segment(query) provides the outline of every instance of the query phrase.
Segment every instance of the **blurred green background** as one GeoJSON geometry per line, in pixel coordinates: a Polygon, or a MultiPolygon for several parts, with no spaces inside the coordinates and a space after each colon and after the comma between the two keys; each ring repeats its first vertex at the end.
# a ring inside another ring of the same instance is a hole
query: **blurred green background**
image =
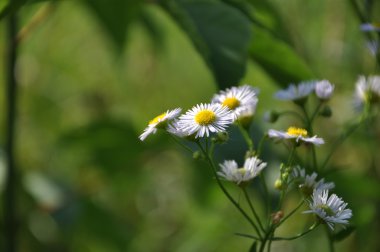
{"type": "MultiPolygon", "coordinates": [[[[360,30],[360,23],[348,1],[302,0],[241,1],[244,5],[237,5],[240,1],[202,1],[211,5],[199,12],[194,7],[192,16],[206,32],[211,21],[227,28],[224,37],[230,32],[241,27],[227,27],[225,15],[211,16],[219,20],[206,19],[218,8],[211,8],[214,2],[232,9],[245,20],[250,21],[238,6],[245,6],[254,17],[249,37],[245,37],[250,51],[245,52],[240,74],[230,65],[232,73],[224,77],[211,59],[211,69],[198,50],[203,46],[178,20],[170,1],[152,1],[138,2],[111,0],[113,1],[34,1],[18,9],[20,28],[30,26],[31,20],[41,19],[24,34],[20,43],[16,69],[19,85],[16,145],[16,163],[21,175],[17,201],[17,214],[20,220],[18,243],[19,251],[79,251],[83,252],[154,251],[248,251],[252,240],[236,236],[233,232],[252,233],[250,227],[227,200],[216,185],[209,167],[191,157],[164,134],[157,134],[140,143],[138,137],[151,119],[164,111],[177,107],[187,109],[200,102],[208,102],[214,93],[221,87],[246,83],[260,88],[259,104],[252,134],[257,139],[266,129],[287,127],[292,120],[280,120],[275,126],[264,122],[262,118],[265,111],[272,109],[293,108],[291,104],[273,100],[273,93],[290,82],[305,79],[327,79],[336,85],[336,94],[331,103],[333,118],[317,120],[317,134],[326,139],[327,144],[317,150],[320,157],[327,155],[328,146],[339,134],[346,123],[357,116],[353,110],[352,99],[357,75],[375,74],[375,60],[366,47],[365,38],[360,30]],[[237,73],[236,83],[227,83],[223,80],[237,73]]],[[[380,168],[379,145],[380,133],[378,123],[362,128],[339,149],[330,165],[342,171],[327,176],[337,184],[336,191],[348,203],[354,212],[353,223],[358,229],[344,241],[336,243],[336,251],[378,251],[380,228],[380,168]]],[[[327,239],[321,229],[293,242],[274,242],[272,251],[327,251],[327,239]]],[[[270,164],[267,171],[271,184],[278,175],[278,165],[284,152],[280,145],[267,144],[263,159],[270,164]]],[[[219,150],[220,158],[243,157],[246,148],[241,138],[233,134],[230,145],[219,150]]],[[[277,232],[281,235],[289,236],[302,230],[307,218],[299,214],[277,232]]],[[[1,148],[4,144],[5,106],[5,78],[1,77],[0,95],[1,148]]],[[[0,29],[1,57],[6,58],[6,29],[3,19],[0,29]]],[[[251,189],[258,209],[262,208],[259,188],[255,184],[251,189]]],[[[4,186],[4,151],[1,151],[0,185],[4,186]]],[[[372,12],[374,20],[380,21],[380,4],[375,2],[372,12]]],[[[0,75],[5,76],[5,60],[1,60],[0,75]]],[[[230,39],[232,44],[242,42],[238,34],[230,39]]],[[[216,46],[220,40],[211,33],[211,39],[216,46]]],[[[197,1],[177,1],[188,6],[197,1]]],[[[229,186],[234,196],[239,197],[238,192],[229,186]]],[[[4,229],[0,243],[4,242],[4,229]]]]}

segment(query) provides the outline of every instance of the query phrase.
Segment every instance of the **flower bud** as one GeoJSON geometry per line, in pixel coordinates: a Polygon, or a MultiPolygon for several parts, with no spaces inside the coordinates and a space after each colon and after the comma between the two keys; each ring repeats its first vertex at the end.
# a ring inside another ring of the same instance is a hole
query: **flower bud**
{"type": "Polygon", "coordinates": [[[219,144],[227,142],[229,139],[229,134],[226,132],[219,132],[215,135],[217,136],[212,137],[212,141],[215,143],[221,143],[219,144]]]}
{"type": "Polygon", "coordinates": [[[281,180],[279,179],[277,179],[274,184],[275,189],[280,190],[284,189],[283,188],[283,184],[281,180]]]}

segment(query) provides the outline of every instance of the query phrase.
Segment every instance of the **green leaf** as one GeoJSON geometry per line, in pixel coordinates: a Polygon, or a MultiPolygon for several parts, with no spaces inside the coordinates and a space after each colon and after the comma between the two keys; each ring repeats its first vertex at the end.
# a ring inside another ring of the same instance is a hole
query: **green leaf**
{"type": "Polygon", "coordinates": [[[28,2],[28,0],[12,0],[14,1],[9,1],[9,3],[5,5],[5,6],[0,12],[0,20],[1,20],[5,17],[18,11],[18,9],[22,7],[22,6],[28,2]]]}
{"type": "Polygon", "coordinates": [[[353,226],[350,226],[346,228],[341,230],[337,233],[333,235],[333,240],[336,241],[341,241],[348,237],[351,233],[355,231],[357,229],[353,226]]]}
{"type": "Polygon", "coordinates": [[[298,82],[309,79],[313,79],[314,75],[307,65],[288,44],[259,27],[255,26],[254,29],[254,38],[251,45],[250,51],[250,55],[253,61],[254,61],[259,65],[280,85],[284,87],[288,86],[289,83],[298,82]]]}
{"type": "Polygon", "coordinates": [[[114,42],[118,50],[122,50],[124,46],[126,40],[127,28],[131,22],[138,16],[141,5],[141,1],[137,0],[84,0],[84,2],[93,12],[105,30],[114,42]]]}
{"type": "Polygon", "coordinates": [[[224,3],[210,0],[182,1],[177,1],[170,0],[161,2],[163,7],[186,33],[192,41],[195,47],[211,70],[220,89],[222,89],[237,84],[244,74],[248,57],[249,45],[251,37],[251,24],[247,17],[237,9],[224,3]]]}
{"type": "Polygon", "coordinates": [[[256,252],[257,251],[256,246],[257,248],[257,241],[253,242],[253,243],[250,248],[249,251],[250,252],[256,252]]]}
{"type": "Polygon", "coordinates": [[[8,4],[5,4],[5,6],[0,12],[0,20],[11,14],[16,13],[23,5],[36,3],[41,2],[49,2],[47,1],[53,2],[64,1],[62,0],[11,0],[13,1],[8,1],[8,4]]]}

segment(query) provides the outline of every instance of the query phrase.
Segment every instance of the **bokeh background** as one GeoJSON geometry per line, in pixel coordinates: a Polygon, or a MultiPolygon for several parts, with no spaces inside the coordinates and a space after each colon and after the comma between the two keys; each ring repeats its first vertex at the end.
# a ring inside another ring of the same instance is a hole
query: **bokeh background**
{"type": "MultiPolygon", "coordinates": [[[[169,10],[171,1],[143,1],[135,5],[130,1],[66,1],[32,1],[17,10],[20,28],[27,27],[20,42],[16,69],[19,86],[16,137],[16,161],[19,172],[19,188],[17,196],[17,215],[19,219],[18,245],[19,251],[79,251],[83,252],[154,251],[247,251],[253,241],[234,235],[235,232],[252,233],[249,226],[228,201],[217,186],[208,167],[184,151],[164,134],[155,134],[142,143],[138,138],[150,119],[168,109],[179,107],[187,109],[198,103],[207,102],[219,88],[246,83],[260,88],[259,104],[251,133],[257,139],[269,128],[281,129],[292,123],[292,118],[280,120],[274,126],[262,120],[264,112],[270,110],[293,109],[293,105],[273,100],[273,93],[291,82],[306,79],[327,79],[335,84],[336,94],[331,102],[333,116],[328,119],[318,118],[315,131],[328,142],[317,151],[321,160],[326,155],[330,146],[347,124],[357,117],[352,105],[354,86],[358,76],[376,73],[376,61],[366,46],[366,38],[360,28],[360,21],[348,0],[298,0],[242,1],[255,19],[250,21],[249,49],[241,77],[236,78],[236,83],[224,83],[211,69],[194,45],[192,36],[169,10]]],[[[336,183],[336,191],[353,209],[356,231],[343,241],[336,243],[336,251],[379,251],[380,186],[379,126],[375,120],[374,125],[362,127],[334,154],[330,167],[340,171],[325,175],[336,183]]],[[[326,251],[328,247],[325,233],[321,229],[293,242],[273,242],[273,251],[326,251]]],[[[4,185],[5,173],[4,146],[5,130],[5,78],[1,77],[0,94],[0,155],[0,186],[4,185]]],[[[281,146],[267,143],[265,147],[264,160],[269,163],[268,180],[273,183],[285,151],[281,146]]],[[[219,158],[242,158],[247,147],[237,134],[232,134],[230,144],[219,150],[219,158]]],[[[289,236],[302,230],[308,219],[299,213],[277,232],[281,235],[289,236]]],[[[356,1],[362,6],[367,2],[375,3],[366,13],[375,21],[380,21],[380,4],[376,1],[356,1]]],[[[0,28],[0,53],[2,59],[6,57],[6,26],[3,18],[0,28]]],[[[204,1],[207,5],[214,2],[233,9],[245,19],[250,20],[235,4],[241,1],[204,1]]],[[[233,44],[241,38],[228,35],[233,29],[223,22],[226,17],[222,15],[211,21],[226,26],[226,31],[218,36],[229,36],[233,44]]],[[[207,28],[207,15],[215,9],[208,7],[192,16],[207,28]]],[[[259,212],[262,207],[261,190],[254,184],[251,191],[259,212]]],[[[5,61],[1,60],[0,76],[5,76],[5,61]]],[[[195,1],[173,1],[189,6],[195,1]]],[[[233,194],[239,198],[238,192],[229,187],[233,194]]],[[[220,37],[213,37],[216,46],[220,37]]],[[[4,228],[0,242],[4,242],[4,228]]],[[[2,9],[7,4],[1,1],[2,9]]]]}

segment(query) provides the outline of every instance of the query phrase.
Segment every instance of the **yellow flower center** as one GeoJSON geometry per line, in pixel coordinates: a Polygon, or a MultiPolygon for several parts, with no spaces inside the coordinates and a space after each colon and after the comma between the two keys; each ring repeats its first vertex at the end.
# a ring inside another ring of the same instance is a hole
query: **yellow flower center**
{"type": "Polygon", "coordinates": [[[154,124],[156,124],[160,122],[160,120],[161,120],[165,117],[167,113],[165,113],[167,112],[163,113],[157,116],[153,119],[150,121],[149,120],[149,125],[154,124]]]}
{"type": "Polygon", "coordinates": [[[230,97],[226,98],[223,102],[222,105],[227,106],[228,108],[232,110],[236,108],[240,105],[240,101],[234,97],[230,97]]]}
{"type": "Polygon", "coordinates": [[[203,126],[212,124],[216,119],[216,116],[214,112],[210,110],[203,110],[199,112],[195,115],[195,120],[198,124],[203,126]]]}
{"type": "Polygon", "coordinates": [[[287,131],[287,134],[294,136],[299,136],[306,137],[308,132],[304,129],[303,128],[289,127],[287,131]]]}

